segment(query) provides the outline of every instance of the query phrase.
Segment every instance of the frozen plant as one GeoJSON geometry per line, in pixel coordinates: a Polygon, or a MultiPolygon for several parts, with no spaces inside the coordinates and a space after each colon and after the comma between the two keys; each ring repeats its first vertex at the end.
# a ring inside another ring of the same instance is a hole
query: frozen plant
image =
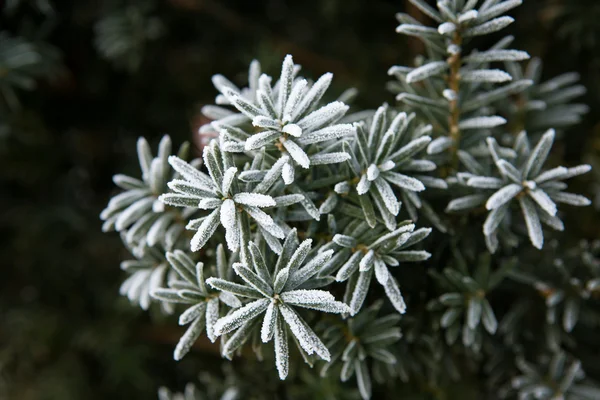
{"type": "MultiPolygon", "coordinates": [[[[566,180],[589,172],[589,165],[567,166],[554,148],[555,130],[572,126],[586,110],[572,101],[582,91],[571,74],[540,83],[538,74],[520,65],[530,54],[510,47],[513,37],[501,38],[485,50],[475,48],[476,38],[495,34],[515,21],[506,13],[518,7],[520,0],[438,0],[434,7],[426,0],[408,0],[423,14],[421,19],[398,13],[399,33],[421,39],[426,51],[410,66],[392,66],[390,88],[397,96],[398,104],[383,104],[375,112],[351,108],[341,100],[328,101],[333,74],[326,73],[314,81],[302,77],[290,54],[285,56],[277,80],[268,75],[257,61],[251,61],[247,83],[239,86],[221,75],[212,76],[218,94],[213,105],[202,107],[205,116],[213,120],[199,129],[210,136],[201,158],[187,162],[184,154],[172,155],[167,136],[160,142],[158,156],[153,157],[144,138],[138,141],[142,180],[117,174],[114,182],[122,188],[102,213],[105,230],[117,230],[136,258],[122,264],[130,275],[121,292],[147,310],[152,299],[169,312],[182,303],[179,323],[188,327],[175,347],[175,359],[194,357],[193,345],[206,334],[205,344],[228,360],[244,357],[244,363],[230,363],[226,378],[238,373],[241,364],[252,365],[249,382],[275,377],[277,396],[293,399],[308,392],[295,382],[310,382],[310,388],[322,387],[325,399],[342,392],[346,398],[381,397],[381,383],[389,384],[395,396],[403,390],[421,399],[424,388],[432,393],[450,393],[456,380],[510,384],[512,388],[497,394],[495,387],[481,385],[476,396],[493,398],[516,390],[522,398],[595,398],[598,389],[593,380],[583,380],[583,369],[591,370],[583,358],[564,369],[559,355],[546,380],[544,354],[573,354],[580,342],[579,330],[592,331],[599,324],[597,267],[583,274],[554,261],[542,263],[549,275],[529,271],[529,259],[559,259],[570,250],[566,242],[553,249],[552,233],[542,231],[542,225],[564,231],[560,203],[585,207],[590,201],[576,190],[567,191],[566,180]],[[317,376],[303,365],[318,365],[323,374],[345,381],[356,375],[356,389],[317,376]],[[274,362],[253,363],[250,348],[259,360],[274,358],[274,362]],[[524,356],[537,362],[533,368],[522,362],[524,356]],[[559,314],[563,317],[562,327],[554,322],[559,314]],[[524,115],[517,105],[525,103],[524,115]]],[[[194,391],[174,395],[162,389],[162,398],[194,398],[194,391]]],[[[273,398],[267,388],[256,398],[273,398]]],[[[568,226],[575,236],[577,225],[568,226]]]]}

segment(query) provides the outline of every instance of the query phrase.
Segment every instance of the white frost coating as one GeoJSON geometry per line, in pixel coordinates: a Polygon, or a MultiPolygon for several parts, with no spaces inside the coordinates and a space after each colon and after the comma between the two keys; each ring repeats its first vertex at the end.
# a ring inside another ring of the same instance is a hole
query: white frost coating
{"type": "Polygon", "coordinates": [[[283,141],[283,145],[290,155],[299,165],[305,169],[308,169],[310,165],[310,161],[306,153],[291,139],[286,139],[288,140],[283,141]]]}
{"type": "Polygon", "coordinates": [[[513,17],[505,16],[494,19],[482,24],[469,29],[464,32],[463,36],[467,37],[474,36],[486,35],[500,30],[514,22],[513,17]]]}
{"type": "Polygon", "coordinates": [[[368,271],[360,272],[350,303],[351,315],[356,315],[360,310],[368,292],[371,279],[372,275],[372,270],[368,271]]]}
{"type": "Polygon", "coordinates": [[[304,323],[294,310],[284,304],[279,307],[281,314],[300,345],[309,355],[316,353],[323,359],[326,361],[330,361],[330,354],[327,349],[314,333],[304,323]]]}
{"type": "Polygon", "coordinates": [[[301,79],[296,82],[293,87],[288,100],[282,114],[283,116],[283,121],[291,121],[292,119],[291,117],[293,112],[296,108],[301,100],[303,96],[308,83],[305,79],[301,79]]]}
{"type": "Polygon", "coordinates": [[[219,207],[222,203],[223,202],[219,199],[213,198],[205,198],[200,200],[197,207],[203,210],[208,210],[213,209],[219,207]]]}
{"type": "Polygon", "coordinates": [[[491,210],[495,209],[503,205],[511,200],[520,193],[524,188],[520,185],[513,183],[503,187],[492,195],[486,202],[486,209],[491,210]]]}
{"type": "Polygon", "coordinates": [[[220,217],[221,223],[225,229],[231,229],[236,223],[236,210],[234,201],[230,199],[225,199],[222,203],[220,210],[220,217]]]}
{"type": "Polygon", "coordinates": [[[275,201],[272,196],[262,194],[242,192],[234,195],[232,200],[236,203],[244,205],[262,208],[267,207],[272,207],[276,205],[275,201]]]}
{"type": "Polygon", "coordinates": [[[363,174],[360,179],[358,184],[356,188],[359,195],[363,195],[369,191],[371,185],[371,181],[369,181],[367,175],[363,174]]]}
{"type": "Polygon", "coordinates": [[[385,286],[386,285],[389,278],[389,272],[384,262],[380,260],[375,260],[374,265],[375,263],[375,275],[377,280],[380,284],[385,286]]]}
{"type": "Polygon", "coordinates": [[[482,204],[486,200],[485,195],[474,194],[476,195],[470,195],[451,200],[446,207],[446,211],[458,211],[465,210],[476,207],[482,204]]]}
{"type": "Polygon", "coordinates": [[[302,264],[310,251],[312,244],[312,239],[307,239],[302,242],[291,256],[286,268],[289,268],[290,272],[295,272],[302,264]]]}
{"type": "Polygon", "coordinates": [[[465,82],[489,82],[498,83],[505,82],[513,80],[512,79],[511,75],[501,70],[497,69],[481,69],[479,70],[472,70],[461,72],[461,80],[465,82]]]}
{"type": "Polygon", "coordinates": [[[476,176],[477,177],[472,177],[467,180],[466,184],[471,187],[489,189],[498,189],[504,186],[503,181],[500,179],[492,177],[476,176]]]}
{"type": "Polygon", "coordinates": [[[546,171],[537,176],[534,180],[537,184],[541,184],[547,181],[555,180],[560,179],[568,173],[568,169],[564,167],[560,166],[546,171]]]}
{"type": "Polygon", "coordinates": [[[453,101],[458,99],[458,95],[457,94],[454,90],[450,89],[444,89],[442,92],[443,97],[449,101],[453,101]]]}
{"type": "Polygon", "coordinates": [[[422,182],[415,178],[402,174],[394,172],[389,171],[383,175],[384,179],[393,184],[401,188],[411,191],[422,191],[426,189],[422,182]]]}
{"type": "MultiPolygon", "coordinates": [[[[234,252],[239,250],[240,242],[240,237],[241,233],[239,228],[240,228],[237,222],[237,217],[236,220],[230,228],[226,228],[226,234],[225,236],[227,244],[228,249],[234,252]]],[[[235,215],[238,217],[240,215],[235,215]]]]}
{"type": "Polygon", "coordinates": [[[431,141],[428,145],[427,149],[427,153],[431,155],[440,153],[451,147],[453,143],[452,139],[446,136],[441,136],[431,141]]]}
{"type": "Polygon", "coordinates": [[[379,192],[383,200],[385,206],[391,214],[396,215],[399,213],[400,208],[399,203],[390,185],[383,179],[379,178],[374,181],[375,186],[379,192]]]}
{"type": "Polygon", "coordinates": [[[300,137],[302,134],[302,128],[295,124],[288,124],[283,127],[282,132],[287,133],[295,137],[300,137]]]}
{"type": "Polygon", "coordinates": [[[217,336],[230,332],[238,328],[243,324],[249,321],[265,311],[270,303],[270,299],[265,298],[254,301],[234,311],[226,316],[219,319],[216,323],[214,329],[217,336]]]}
{"type": "Polygon", "coordinates": [[[529,193],[530,197],[547,213],[551,216],[555,216],[557,212],[557,207],[553,200],[541,189],[530,190],[529,193]]]}
{"type": "Polygon", "coordinates": [[[283,165],[282,170],[282,177],[284,181],[285,184],[288,185],[294,182],[294,175],[295,177],[294,169],[290,162],[288,161],[283,165]]]}
{"type": "Polygon", "coordinates": [[[588,172],[592,169],[591,165],[585,164],[569,168],[567,174],[563,179],[569,178],[583,174],[587,173],[588,172]]]}
{"type": "Polygon", "coordinates": [[[207,336],[213,344],[217,338],[214,332],[214,326],[219,317],[219,298],[212,298],[207,302],[206,311],[206,328],[207,336]]]}
{"type": "Polygon", "coordinates": [[[352,247],[356,246],[356,241],[353,237],[341,234],[337,234],[333,237],[332,241],[340,246],[348,248],[352,248],[352,247]]]}
{"type": "Polygon", "coordinates": [[[175,179],[168,183],[168,187],[174,191],[183,194],[190,196],[201,197],[217,197],[216,193],[214,190],[213,186],[208,187],[206,186],[199,187],[194,185],[190,182],[185,180],[175,179]]]}
{"type": "Polygon", "coordinates": [[[335,278],[337,282],[342,282],[346,280],[358,269],[360,260],[363,256],[362,252],[355,252],[338,271],[335,278]]]}
{"type": "Polygon", "coordinates": [[[305,196],[301,194],[288,194],[290,195],[286,195],[278,196],[274,198],[277,207],[286,207],[300,202],[304,200],[305,196]]]}
{"type": "Polygon", "coordinates": [[[539,249],[543,248],[543,234],[541,225],[539,217],[534,204],[530,198],[526,197],[519,198],[520,204],[527,228],[529,237],[533,246],[539,249]]]}
{"type": "Polygon", "coordinates": [[[211,80],[213,84],[218,91],[223,93],[226,89],[230,89],[239,92],[239,88],[224,76],[220,74],[216,74],[211,77],[211,80]]]}
{"type": "Polygon", "coordinates": [[[146,240],[149,246],[153,246],[160,241],[173,218],[172,214],[164,214],[156,220],[152,225],[148,231],[146,240]]]}
{"type": "Polygon", "coordinates": [[[393,277],[390,277],[387,282],[387,283],[384,287],[387,296],[390,301],[394,307],[400,314],[404,314],[406,310],[406,305],[404,301],[403,297],[396,281],[393,277]]]}
{"type": "Polygon", "coordinates": [[[392,161],[390,160],[388,160],[379,165],[379,170],[382,172],[388,171],[394,168],[396,164],[392,161]]]}
{"type": "Polygon", "coordinates": [[[289,350],[287,334],[287,330],[284,323],[282,319],[278,319],[275,330],[275,357],[276,365],[280,379],[283,380],[287,377],[289,370],[289,350]]]}
{"type": "Polygon", "coordinates": [[[282,67],[280,78],[278,83],[279,89],[279,95],[278,99],[277,110],[280,116],[282,115],[287,101],[291,92],[292,88],[293,81],[294,65],[292,56],[289,53],[285,58],[283,62],[282,67]]]}
{"type": "Polygon", "coordinates": [[[245,206],[244,208],[252,218],[256,220],[259,224],[264,225],[274,225],[274,222],[271,216],[270,216],[258,208],[257,207],[249,206],[245,206]]]}
{"type": "Polygon", "coordinates": [[[202,314],[206,313],[206,302],[201,302],[185,310],[180,316],[178,321],[179,325],[185,325],[197,318],[202,314]]]}
{"type": "Polygon", "coordinates": [[[375,253],[373,249],[370,249],[360,261],[359,265],[361,273],[362,272],[370,270],[374,262],[375,258],[375,253]]]}
{"type": "Polygon", "coordinates": [[[470,10],[466,12],[461,14],[458,19],[458,22],[462,24],[473,20],[477,18],[479,14],[477,10],[470,10]]]}
{"type": "Polygon", "coordinates": [[[337,124],[320,129],[309,133],[304,133],[300,138],[296,139],[299,144],[304,145],[323,142],[330,140],[337,139],[351,135],[355,133],[355,127],[351,124],[337,124]]]}
{"type": "Polygon", "coordinates": [[[335,101],[324,106],[312,112],[297,122],[297,125],[309,132],[324,127],[324,126],[335,122],[344,116],[349,107],[343,103],[338,101],[335,101]]]}
{"type": "Polygon", "coordinates": [[[276,131],[272,131],[268,130],[254,134],[245,141],[245,150],[249,151],[261,148],[271,143],[280,136],[280,133],[276,131]]]}
{"type": "Polygon", "coordinates": [[[436,10],[430,6],[429,6],[425,0],[409,0],[412,4],[424,13],[433,19],[438,22],[442,22],[442,18],[437,10],[436,10]]]}
{"type": "Polygon", "coordinates": [[[444,61],[436,61],[424,65],[415,69],[409,73],[406,77],[406,82],[411,83],[418,82],[428,78],[439,74],[444,71],[448,68],[448,64],[444,61]]]}
{"type": "Polygon", "coordinates": [[[253,190],[254,193],[265,193],[277,180],[281,174],[282,169],[285,164],[289,161],[289,157],[283,156],[279,158],[267,172],[262,179],[253,190]]]}
{"type": "Polygon", "coordinates": [[[293,111],[291,115],[291,120],[296,120],[300,116],[306,111],[314,106],[322,97],[329,86],[333,77],[333,73],[326,73],[319,78],[306,94],[304,97],[293,111]]]}
{"type": "Polygon", "coordinates": [[[241,306],[242,306],[242,304],[240,300],[233,294],[228,292],[223,292],[219,293],[219,298],[223,303],[232,308],[237,308],[241,306]]]}
{"type": "Polygon", "coordinates": [[[241,95],[230,90],[225,90],[224,94],[236,109],[251,119],[261,114],[262,110],[247,100],[242,97],[241,95]]]}
{"type": "Polygon", "coordinates": [[[571,193],[563,192],[559,192],[561,193],[556,193],[552,195],[552,196],[555,201],[575,206],[587,206],[591,204],[590,200],[584,196],[571,193]]]}
{"type": "Polygon", "coordinates": [[[292,290],[281,294],[281,298],[284,303],[325,312],[337,314],[346,313],[350,311],[349,307],[343,303],[336,301],[332,294],[323,290],[303,290],[292,290]]]}
{"type": "Polygon", "coordinates": [[[266,129],[277,130],[280,128],[280,123],[274,119],[263,115],[260,115],[253,118],[252,123],[253,126],[264,128],[266,129]]]}
{"type": "Polygon", "coordinates": [[[489,236],[493,235],[496,230],[502,221],[507,211],[508,207],[509,206],[505,206],[494,209],[489,213],[484,223],[483,228],[484,235],[489,236]]]}
{"type": "Polygon", "coordinates": [[[428,38],[432,37],[439,38],[439,32],[433,28],[420,25],[408,24],[401,24],[396,28],[396,32],[412,36],[420,37],[424,38],[428,38]]]}
{"type": "Polygon", "coordinates": [[[228,292],[233,295],[237,295],[242,297],[253,298],[260,298],[262,294],[250,287],[236,283],[231,282],[220,278],[210,277],[205,282],[213,288],[221,291],[222,292],[228,292]]]}
{"type": "Polygon", "coordinates": [[[210,178],[205,174],[179,158],[176,156],[169,156],[168,160],[170,165],[180,174],[193,185],[196,186],[212,188],[214,184],[210,178]]]}
{"type": "Polygon", "coordinates": [[[367,366],[365,362],[358,359],[354,359],[354,367],[356,374],[358,387],[360,392],[363,399],[367,399],[370,398],[372,391],[372,385],[371,380],[367,366]]]}
{"type": "Polygon", "coordinates": [[[204,328],[204,322],[205,322],[203,318],[198,318],[193,322],[180,339],[174,351],[174,359],[178,361],[182,359],[189,351],[196,340],[202,332],[204,328]]]}
{"type": "Polygon", "coordinates": [[[219,224],[219,218],[220,210],[216,209],[204,219],[191,241],[191,251],[197,251],[203,247],[216,230],[219,224]]]}
{"type": "Polygon", "coordinates": [[[441,35],[445,35],[451,33],[452,33],[456,30],[456,26],[454,23],[450,22],[444,22],[438,26],[438,31],[441,35]]]}
{"type": "Polygon", "coordinates": [[[282,316],[292,332],[297,339],[300,345],[309,355],[314,353],[314,349],[312,341],[312,336],[308,333],[306,328],[301,321],[299,316],[292,309],[284,304],[279,307],[282,316]]]}
{"type": "Polygon", "coordinates": [[[380,172],[378,168],[375,164],[372,164],[368,167],[367,172],[367,178],[369,181],[373,181],[379,176],[380,172]]]}
{"type": "Polygon", "coordinates": [[[233,264],[233,268],[236,274],[242,278],[246,283],[261,293],[266,297],[269,298],[274,294],[273,290],[271,286],[261,278],[257,275],[251,269],[240,263],[233,264]]]}
{"type": "Polygon", "coordinates": [[[340,194],[345,194],[349,193],[350,189],[350,184],[346,181],[342,181],[344,182],[340,182],[335,185],[334,188],[335,193],[340,194]]]}
{"type": "Polygon", "coordinates": [[[118,217],[115,224],[116,231],[120,231],[124,229],[130,224],[139,218],[152,208],[152,204],[154,203],[154,198],[149,197],[138,200],[125,209],[118,217]]]}
{"type": "Polygon", "coordinates": [[[519,61],[529,59],[530,57],[528,53],[524,51],[514,50],[502,50],[494,49],[489,51],[479,52],[473,53],[463,59],[466,62],[471,62],[480,63],[500,61],[519,61]]]}
{"type": "Polygon", "coordinates": [[[269,342],[273,336],[276,327],[278,316],[278,308],[273,300],[269,305],[265,313],[261,330],[261,339],[263,343],[269,342]]]}
{"type": "Polygon", "coordinates": [[[528,179],[537,175],[541,169],[552,147],[555,136],[555,131],[552,129],[547,130],[532,151],[523,169],[523,178],[528,179]]]}
{"type": "Polygon", "coordinates": [[[280,270],[275,278],[274,283],[274,292],[277,293],[281,293],[289,277],[290,270],[289,268],[285,268],[281,270],[280,270]]]}
{"type": "Polygon", "coordinates": [[[522,4],[522,0],[507,0],[499,3],[494,5],[490,7],[486,7],[484,11],[482,9],[478,17],[478,21],[485,21],[495,17],[504,13],[509,10],[522,4]]]}
{"type": "Polygon", "coordinates": [[[277,238],[281,239],[285,237],[283,230],[276,224],[270,216],[258,208],[250,206],[244,206],[244,210],[264,229],[272,235],[277,238]]]}
{"type": "Polygon", "coordinates": [[[300,269],[295,272],[292,277],[288,285],[289,289],[293,289],[297,287],[311,278],[318,273],[321,269],[331,258],[333,254],[333,250],[327,250],[322,252],[317,256],[300,269]]]}
{"type": "Polygon", "coordinates": [[[334,164],[343,162],[352,159],[349,153],[343,152],[335,152],[331,153],[317,154],[309,157],[310,165],[315,165],[334,164]]]}
{"type": "MultiPolygon", "coordinates": [[[[505,160],[501,159],[496,163],[501,173],[511,180],[516,183],[521,183],[523,179],[522,178],[521,172],[517,169],[511,164],[505,160]]],[[[533,184],[537,184],[534,180],[533,184]]]]}
{"type": "Polygon", "coordinates": [[[503,118],[499,116],[481,116],[464,120],[459,123],[459,128],[464,130],[471,129],[483,129],[496,127],[505,124],[507,121],[503,118]]]}
{"type": "Polygon", "coordinates": [[[234,179],[237,172],[237,168],[235,167],[231,167],[227,169],[223,175],[222,187],[221,189],[223,194],[227,194],[228,193],[230,189],[234,179]]]}
{"type": "Polygon", "coordinates": [[[279,116],[277,112],[273,103],[272,95],[270,86],[257,91],[257,100],[262,110],[266,113],[269,118],[273,119],[277,124],[272,128],[277,130],[279,125],[279,116]]]}

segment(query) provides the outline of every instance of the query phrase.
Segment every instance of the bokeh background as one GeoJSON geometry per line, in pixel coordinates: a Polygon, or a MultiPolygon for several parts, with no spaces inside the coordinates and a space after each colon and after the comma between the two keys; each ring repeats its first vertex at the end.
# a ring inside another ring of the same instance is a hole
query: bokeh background
{"type": "MultiPolygon", "coordinates": [[[[172,350],[181,332],[175,322],[153,313],[144,313],[117,295],[123,276],[118,263],[127,256],[116,234],[103,234],[98,216],[114,189],[110,176],[118,172],[137,175],[136,138],[146,136],[154,146],[163,134],[169,133],[177,144],[188,139],[198,147],[197,127],[201,124],[200,106],[212,102],[216,93],[209,78],[219,72],[239,83],[245,82],[247,64],[256,57],[266,70],[276,74],[284,54],[293,53],[295,62],[303,65],[305,76],[316,77],[329,70],[335,74],[332,96],[351,86],[360,90],[355,106],[373,108],[385,101],[394,103],[393,96],[384,89],[389,66],[410,63],[421,49],[419,43],[395,34],[395,12],[404,11],[423,18],[406,0],[269,0],[261,1],[229,0],[93,1],[3,0],[0,21],[0,307],[0,399],[154,399],[161,384],[179,388],[216,364],[212,354],[172,362],[172,350]]],[[[512,13],[517,21],[505,31],[516,36],[514,47],[544,59],[544,78],[575,70],[588,90],[581,100],[591,108],[581,125],[567,130],[563,144],[568,163],[600,161],[600,2],[596,0],[527,0],[512,13]]],[[[586,236],[599,236],[597,208],[589,208],[576,216],[586,236]]],[[[583,192],[593,198],[600,190],[592,182],[583,192]]]]}

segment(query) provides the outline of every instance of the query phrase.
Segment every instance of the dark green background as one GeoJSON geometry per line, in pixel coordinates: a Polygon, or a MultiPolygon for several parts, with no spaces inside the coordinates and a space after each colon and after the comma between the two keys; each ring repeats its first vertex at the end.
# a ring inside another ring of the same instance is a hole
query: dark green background
{"type": "MultiPolygon", "coordinates": [[[[180,388],[202,369],[214,369],[214,357],[197,352],[180,363],[172,362],[172,350],[180,332],[174,320],[142,312],[117,295],[124,275],[117,265],[127,255],[116,234],[101,234],[98,214],[115,190],[110,177],[117,172],[137,174],[135,139],[145,135],[154,146],[162,134],[169,133],[176,143],[192,139],[200,120],[199,107],[213,101],[215,92],[209,77],[219,72],[243,84],[249,60],[257,57],[269,73],[276,74],[283,56],[290,52],[311,78],[328,71],[334,72],[333,95],[353,85],[360,90],[357,106],[374,107],[385,101],[393,103],[393,96],[384,90],[390,65],[410,63],[421,47],[395,33],[395,11],[417,12],[404,1],[360,0],[294,1],[272,0],[262,1],[174,0],[156,2],[147,15],[158,18],[165,27],[163,36],[143,45],[140,68],[124,69],[98,52],[94,27],[101,18],[129,7],[140,7],[141,2],[79,0],[54,2],[56,14],[48,18],[25,3],[13,15],[2,14],[0,29],[19,35],[26,21],[35,27],[48,20],[54,24],[46,40],[62,52],[63,69],[55,79],[41,82],[35,91],[21,93],[22,110],[2,112],[2,122],[11,128],[0,139],[0,399],[62,399],[153,398],[160,384],[180,388]]],[[[514,47],[543,58],[545,78],[567,71],[578,71],[589,91],[583,100],[592,108],[582,125],[569,130],[565,141],[567,162],[577,162],[585,155],[597,156],[600,104],[600,6],[597,0],[528,1],[512,13],[518,21],[504,31],[517,37],[514,47]]],[[[592,222],[597,215],[591,206],[580,218],[592,222]]],[[[599,232],[594,225],[586,231],[599,232]]]]}

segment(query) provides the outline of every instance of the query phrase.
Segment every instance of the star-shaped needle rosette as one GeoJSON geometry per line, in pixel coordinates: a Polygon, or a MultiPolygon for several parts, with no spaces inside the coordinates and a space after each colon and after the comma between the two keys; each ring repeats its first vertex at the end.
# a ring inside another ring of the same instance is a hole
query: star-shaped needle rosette
{"type": "Polygon", "coordinates": [[[206,330],[207,337],[214,343],[217,337],[214,332],[214,326],[220,315],[220,310],[224,305],[228,308],[236,308],[242,305],[241,301],[228,292],[221,292],[211,289],[204,283],[207,275],[222,278],[227,278],[232,274],[226,256],[223,246],[219,245],[216,251],[216,268],[208,268],[201,262],[195,263],[184,251],[167,252],[166,257],[172,267],[177,273],[179,279],[174,279],[169,282],[169,288],[158,288],[152,291],[151,296],[167,304],[184,304],[189,307],[179,316],[179,325],[190,325],[179,341],[174,352],[174,360],[181,360],[189,351],[199,336],[206,330]]]}
{"type": "Polygon", "coordinates": [[[330,361],[330,352],[315,333],[298,313],[297,309],[302,308],[337,314],[349,313],[350,309],[346,304],[335,300],[332,294],[326,291],[313,289],[323,285],[324,281],[331,282],[320,277],[315,277],[324,264],[332,258],[333,250],[321,252],[308,260],[312,242],[309,238],[299,244],[295,229],[288,234],[282,252],[273,268],[269,266],[259,248],[252,242],[247,246],[251,255],[249,264],[236,263],[233,267],[235,272],[243,281],[244,285],[218,278],[209,278],[206,283],[217,289],[251,301],[218,320],[215,326],[215,334],[220,335],[235,331],[222,350],[225,355],[232,354],[250,335],[256,319],[263,315],[261,334],[262,343],[266,343],[274,338],[276,367],[282,380],[287,377],[289,365],[288,330],[292,333],[301,352],[310,355],[315,354],[326,361],[330,361]]]}
{"type": "Polygon", "coordinates": [[[413,262],[427,260],[432,254],[421,250],[409,250],[408,248],[421,241],[429,235],[431,228],[421,228],[415,231],[415,225],[407,221],[402,222],[396,230],[389,232],[382,225],[372,230],[365,222],[357,221],[349,224],[344,230],[344,234],[336,234],[328,245],[321,247],[322,252],[335,247],[337,255],[322,269],[321,273],[327,274],[338,269],[336,277],[337,282],[349,280],[346,289],[346,296],[353,316],[359,312],[368,293],[373,274],[375,274],[377,281],[383,287],[388,298],[396,310],[401,314],[406,311],[406,306],[398,284],[388,267],[396,267],[405,262],[413,262]]]}
{"type": "MultiPolygon", "coordinates": [[[[437,165],[431,161],[417,158],[423,155],[427,146],[431,141],[431,137],[425,134],[431,130],[431,126],[423,126],[413,129],[412,122],[415,118],[415,114],[398,113],[394,115],[388,111],[388,107],[385,105],[378,108],[368,127],[362,122],[356,125],[356,148],[350,161],[350,165],[357,179],[351,183],[356,186],[359,202],[368,223],[373,228],[377,223],[375,211],[376,209],[389,230],[394,230],[401,203],[395,192],[399,194],[407,205],[412,218],[416,219],[416,209],[421,208],[422,202],[417,193],[423,191],[428,186],[444,189],[448,187],[444,180],[427,176],[422,173],[435,170],[437,165]]],[[[349,186],[345,181],[335,187],[336,192],[340,194],[348,194],[349,186]]]]}
{"type": "MultiPolygon", "coordinates": [[[[495,163],[500,173],[500,178],[494,177],[478,176],[469,178],[467,182],[468,186],[485,190],[490,189],[496,190],[486,201],[485,206],[490,212],[483,226],[484,234],[489,237],[495,235],[499,226],[507,215],[511,205],[518,202],[526,224],[528,235],[534,247],[541,249],[544,241],[542,223],[556,230],[562,231],[564,227],[563,223],[557,216],[557,203],[562,203],[578,206],[585,206],[590,204],[589,200],[583,196],[563,191],[568,187],[563,180],[588,172],[592,168],[588,165],[581,165],[570,168],[560,166],[552,169],[541,171],[551,149],[556,133],[551,129],[542,136],[535,147],[531,150],[526,134],[521,134],[518,139],[517,150],[518,156],[513,163],[501,158],[492,151],[495,163]]],[[[488,143],[491,150],[495,147],[493,138],[489,138],[488,143]]]]}
{"type": "MultiPolygon", "coordinates": [[[[227,153],[222,154],[216,140],[204,149],[204,162],[208,170],[208,175],[180,159],[173,156],[169,157],[169,162],[173,168],[181,174],[184,179],[169,182],[169,187],[174,193],[163,194],[160,198],[165,204],[177,206],[195,207],[211,211],[207,216],[189,221],[187,228],[197,231],[191,241],[192,252],[201,249],[213,235],[220,224],[225,228],[227,245],[231,251],[237,251],[240,247],[240,243],[246,243],[249,236],[249,217],[262,229],[277,239],[282,239],[286,236],[283,230],[264,209],[301,201],[304,196],[298,195],[285,196],[285,201],[278,204],[278,198],[265,194],[277,179],[285,159],[274,165],[263,181],[256,185],[252,192],[241,191],[237,176],[238,169],[232,165],[227,153]]],[[[243,250],[242,259],[246,258],[243,250]]]]}
{"type": "MultiPolygon", "coordinates": [[[[243,148],[236,149],[228,142],[226,148],[232,151],[256,151],[266,147],[271,153],[279,153],[278,157],[289,157],[282,170],[282,177],[286,184],[292,184],[295,176],[295,164],[307,169],[312,165],[339,163],[347,160],[350,156],[346,152],[332,151],[342,143],[334,143],[334,146],[313,146],[352,135],[356,128],[351,124],[338,124],[339,120],[347,113],[348,106],[338,100],[321,107],[320,102],[332,79],[332,73],[325,74],[310,87],[306,79],[294,79],[294,65],[292,57],[288,54],[283,63],[280,79],[274,87],[271,86],[271,78],[264,74],[259,77],[255,101],[251,101],[234,90],[224,90],[224,94],[228,101],[242,113],[252,120],[252,124],[261,131],[251,135],[244,140],[243,148]]],[[[224,124],[222,135],[227,136],[228,128],[224,124]]]]}
{"type": "MultiPolygon", "coordinates": [[[[158,200],[159,196],[167,190],[167,184],[169,180],[178,178],[177,173],[168,165],[168,158],[171,153],[172,144],[169,136],[165,135],[160,142],[157,157],[153,156],[149,145],[145,138],[140,137],[137,142],[137,149],[140,166],[142,173],[141,179],[121,174],[113,175],[113,181],[124,191],[111,198],[107,206],[100,214],[101,219],[105,221],[102,228],[104,232],[114,230],[124,233],[124,241],[130,245],[149,246],[161,245],[168,250],[176,248],[177,242],[185,240],[182,234],[183,229],[176,221],[188,218],[198,210],[194,208],[176,209],[167,207],[158,200]]],[[[185,144],[177,151],[180,157],[185,158],[190,145],[185,144]]]]}
{"type": "Polygon", "coordinates": [[[376,377],[375,369],[379,367],[385,369],[397,363],[397,357],[390,351],[390,347],[403,336],[398,325],[401,316],[397,314],[391,314],[378,318],[377,314],[384,303],[380,300],[370,306],[364,308],[357,316],[346,320],[346,325],[334,325],[325,330],[324,336],[332,353],[332,361],[321,368],[320,374],[323,378],[334,366],[341,365],[340,378],[345,383],[355,374],[361,397],[366,400],[372,397],[372,387],[371,370],[376,377]]]}
{"type": "Polygon", "coordinates": [[[249,66],[248,73],[248,86],[240,88],[224,76],[220,74],[213,75],[211,79],[214,86],[220,93],[216,96],[215,101],[216,105],[207,105],[202,108],[202,113],[209,118],[213,119],[214,121],[201,127],[199,133],[219,132],[218,127],[223,124],[236,126],[240,124],[248,122],[248,116],[237,112],[221,106],[231,105],[231,103],[223,93],[232,91],[251,102],[255,102],[258,86],[258,80],[261,75],[261,66],[259,60],[252,60],[249,66]]]}

